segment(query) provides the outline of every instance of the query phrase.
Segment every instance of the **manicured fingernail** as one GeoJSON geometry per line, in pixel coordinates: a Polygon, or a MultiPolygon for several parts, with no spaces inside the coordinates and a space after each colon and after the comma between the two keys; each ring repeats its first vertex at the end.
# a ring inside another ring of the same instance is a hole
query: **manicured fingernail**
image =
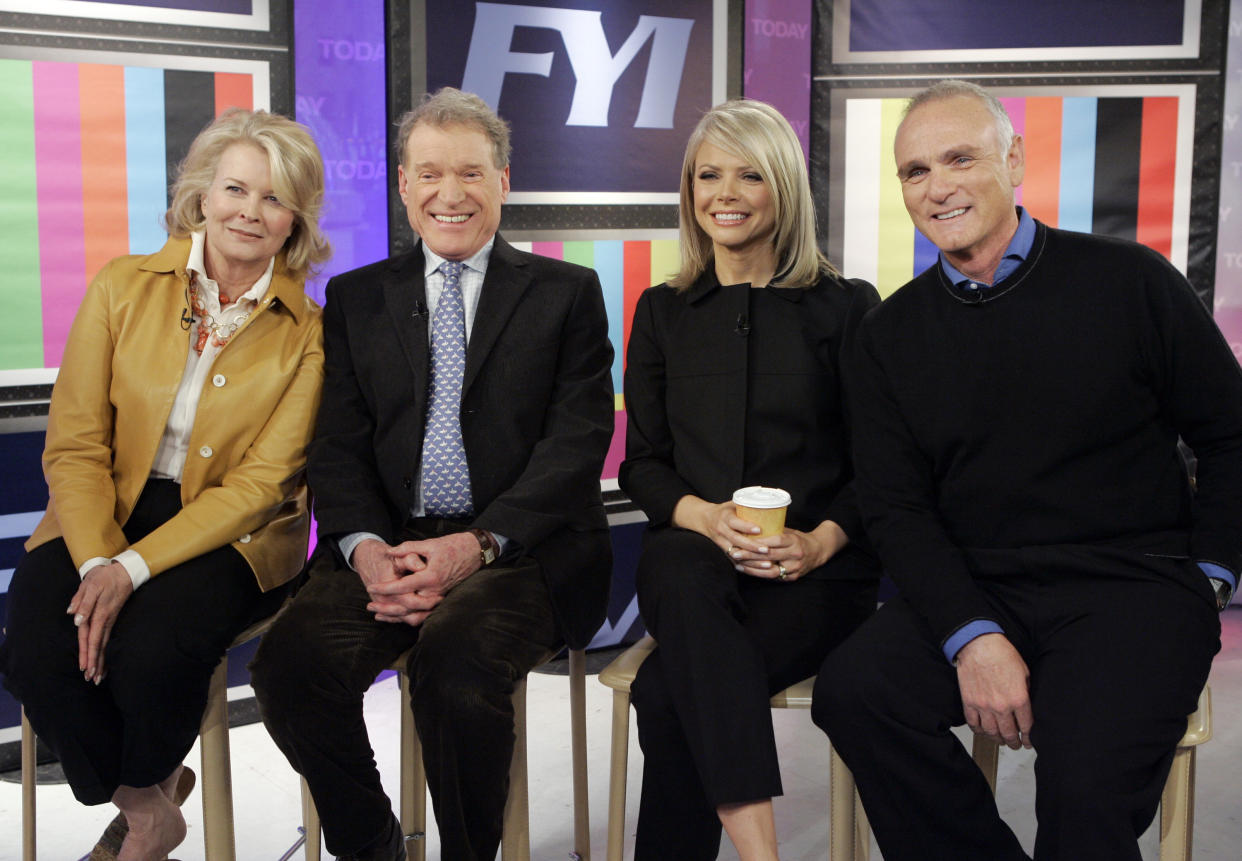
{"type": "Polygon", "coordinates": [[[741,557],[741,552],[736,550],[731,553],[732,558],[736,559],[740,559],[741,557]]]}
{"type": "Polygon", "coordinates": [[[74,626],[81,626],[85,622],[86,618],[83,614],[76,614],[74,617],[74,626]]]}
{"type": "Polygon", "coordinates": [[[743,566],[739,565],[735,565],[735,569],[740,573],[745,573],[745,569],[743,566]]]}
{"type": "Polygon", "coordinates": [[[761,545],[758,552],[762,553],[766,553],[765,554],[769,552],[769,548],[767,546],[763,546],[761,545]]]}

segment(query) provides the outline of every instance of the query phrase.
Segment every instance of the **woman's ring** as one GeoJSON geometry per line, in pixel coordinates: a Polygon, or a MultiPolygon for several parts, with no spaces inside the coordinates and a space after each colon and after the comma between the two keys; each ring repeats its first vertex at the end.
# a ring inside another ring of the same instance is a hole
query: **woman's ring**
{"type": "Polygon", "coordinates": [[[786,569],[783,564],[778,562],[778,578],[781,580],[786,580],[788,573],[786,569]]]}

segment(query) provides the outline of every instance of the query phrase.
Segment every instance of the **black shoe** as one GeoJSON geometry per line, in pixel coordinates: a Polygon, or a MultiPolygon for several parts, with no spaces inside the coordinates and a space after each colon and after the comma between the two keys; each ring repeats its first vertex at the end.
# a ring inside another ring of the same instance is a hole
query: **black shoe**
{"type": "Polygon", "coordinates": [[[384,836],[367,848],[359,852],[339,857],[338,861],[406,861],[407,857],[404,846],[404,837],[400,823],[395,817],[391,817],[388,829],[384,836]]]}

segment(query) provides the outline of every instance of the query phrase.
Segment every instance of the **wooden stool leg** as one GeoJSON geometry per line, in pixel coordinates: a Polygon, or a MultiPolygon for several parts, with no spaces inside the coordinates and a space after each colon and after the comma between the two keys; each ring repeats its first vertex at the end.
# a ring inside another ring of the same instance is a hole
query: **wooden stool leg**
{"type": "Polygon", "coordinates": [[[416,732],[410,700],[410,683],[407,674],[400,671],[399,676],[402,701],[400,729],[400,815],[402,830],[406,840],[406,848],[409,861],[426,861],[426,777],[420,741],[416,732]]]}
{"type": "Polygon", "coordinates": [[[214,861],[235,861],[234,824],[232,803],[227,710],[227,657],[220,662],[212,676],[209,689],[208,703],[200,729],[202,780],[201,788],[204,822],[204,836],[206,856],[214,861]]]}
{"type": "Polygon", "coordinates": [[[614,690],[613,696],[608,815],[608,828],[606,852],[606,861],[622,861],[623,856],[628,760],[630,696],[628,690],[614,690]]]}
{"type": "Polygon", "coordinates": [[[860,798],[855,791],[854,800],[855,817],[854,840],[854,861],[870,861],[871,834],[866,813],[860,798]]]}
{"type": "Polygon", "coordinates": [[[1191,861],[1192,851],[1196,747],[1181,747],[1176,750],[1171,770],[1165,785],[1161,800],[1160,831],[1160,861],[1191,861]]]}
{"type": "Polygon", "coordinates": [[[585,693],[585,650],[569,650],[569,673],[571,720],[571,752],[573,772],[574,839],[573,855],[580,861],[590,861],[590,827],[588,785],[585,693]]]}
{"type": "Polygon", "coordinates": [[[526,697],[526,679],[522,678],[516,685],[513,696],[515,743],[510,772],[510,783],[504,811],[501,853],[502,861],[530,861],[529,830],[529,807],[527,773],[526,697]]]}
{"type": "Polygon", "coordinates": [[[316,807],[305,779],[300,779],[303,820],[303,826],[305,835],[304,852],[305,861],[321,861],[321,827],[316,807]]]}
{"type": "Polygon", "coordinates": [[[996,791],[999,749],[999,743],[986,736],[976,734],[973,738],[972,747],[972,757],[985,777],[994,796],[996,791]]]}
{"type": "Polygon", "coordinates": [[[36,861],[36,797],[37,767],[36,736],[27,718],[23,707],[21,711],[21,742],[22,810],[22,861],[36,861]]]}
{"type": "Polygon", "coordinates": [[[830,762],[830,861],[855,861],[856,833],[855,786],[852,774],[838,755],[832,748],[830,762]]]}

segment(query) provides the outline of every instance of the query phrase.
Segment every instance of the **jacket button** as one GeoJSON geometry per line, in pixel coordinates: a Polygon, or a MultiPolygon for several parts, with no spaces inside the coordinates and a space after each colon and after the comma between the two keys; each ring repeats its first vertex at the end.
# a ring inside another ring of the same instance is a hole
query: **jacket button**
{"type": "Polygon", "coordinates": [[[404,477],[402,481],[403,487],[408,490],[412,487],[412,481],[410,477],[404,477]]]}
{"type": "Polygon", "coordinates": [[[248,533],[243,535],[239,538],[239,542],[243,544],[247,544],[251,542],[252,538],[251,534],[248,533]]]}
{"type": "Polygon", "coordinates": [[[209,458],[214,454],[213,449],[209,446],[205,445],[199,448],[199,452],[200,456],[204,458],[209,458]]]}
{"type": "Polygon", "coordinates": [[[226,377],[222,374],[217,374],[212,377],[212,382],[215,387],[223,387],[226,383],[226,377]]]}

